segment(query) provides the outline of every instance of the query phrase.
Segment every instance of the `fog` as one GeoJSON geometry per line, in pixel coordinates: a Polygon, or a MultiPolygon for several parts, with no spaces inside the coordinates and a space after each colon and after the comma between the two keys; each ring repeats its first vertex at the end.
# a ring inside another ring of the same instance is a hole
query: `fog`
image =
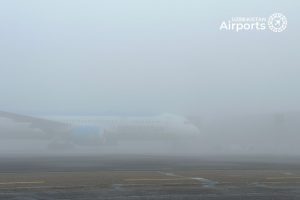
{"type": "Polygon", "coordinates": [[[32,0],[22,1],[13,0],[0,2],[0,112],[0,124],[1,154],[16,153],[106,153],[161,154],[221,155],[228,154],[249,155],[299,155],[300,105],[299,80],[299,34],[299,2],[293,2],[293,6],[286,1],[259,1],[237,2],[168,0],[164,1],[140,1],[136,0],[122,1],[84,1],[58,0],[44,1],[32,0]],[[258,16],[267,17],[275,12],[282,12],[288,18],[288,28],[283,32],[260,31],[228,32],[219,30],[220,23],[236,16],[258,16]],[[87,134],[78,136],[78,130],[87,134]]]}

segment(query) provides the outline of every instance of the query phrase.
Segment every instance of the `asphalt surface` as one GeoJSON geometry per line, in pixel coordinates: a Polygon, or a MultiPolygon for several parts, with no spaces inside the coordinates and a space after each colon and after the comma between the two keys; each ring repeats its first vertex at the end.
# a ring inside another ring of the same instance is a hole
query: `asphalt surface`
{"type": "Polygon", "coordinates": [[[300,160],[296,157],[284,157],[280,158],[270,157],[201,157],[179,156],[158,156],[124,155],[76,156],[72,155],[64,156],[46,156],[0,156],[0,199],[28,200],[53,199],[63,200],[70,199],[82,200],[89,199],[167,199],[254,199],[300,199],[300,160]]]}

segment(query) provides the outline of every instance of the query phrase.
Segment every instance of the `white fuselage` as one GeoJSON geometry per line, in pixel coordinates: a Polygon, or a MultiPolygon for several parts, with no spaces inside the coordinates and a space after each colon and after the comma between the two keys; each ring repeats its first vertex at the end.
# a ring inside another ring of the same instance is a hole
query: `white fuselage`
{"type": "Polygon", "coordinates": [[[112,143],[120,141],[124,141],[145,140],[149,141],[156,140],[187,140],[199,135],[199,129],[188,121],[186,118],[181,116],[168,114],[163,115],[147,117],[126,117],[100,116],[65,116],[47,117],[48,119],[66,124],[70,131],[71,137],[78,143],[90,144],[92,143],[99,144],[95,141],[101,141],[101,143],[109,142],[112,143]]]}

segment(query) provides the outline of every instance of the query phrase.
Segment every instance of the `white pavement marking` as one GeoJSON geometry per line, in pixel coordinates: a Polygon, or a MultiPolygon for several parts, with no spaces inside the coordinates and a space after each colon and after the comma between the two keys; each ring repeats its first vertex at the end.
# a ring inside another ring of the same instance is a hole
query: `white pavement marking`
{"type": "Polygon", "coordinates": [[[8,185],[23,184],[42,184],[46,182],[44,181],[20,181],[16,182],[0,182],[0,185],[8,185]]]}

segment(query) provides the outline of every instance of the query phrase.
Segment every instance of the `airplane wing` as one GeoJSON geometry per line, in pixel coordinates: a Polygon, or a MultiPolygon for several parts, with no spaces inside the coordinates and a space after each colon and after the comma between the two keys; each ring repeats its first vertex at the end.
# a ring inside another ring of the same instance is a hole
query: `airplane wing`
{"type": "MultiPolygon", "coordinates": [[[[16,123],[16,127],[18,124],[28,124],[29,127],[33,129],[37,130],[37,129],[42,131],[48,135],[48,137],[54,137],[58,134],[60,135],[62,132],[67,130],[67,125],[63,123],[58,122],[40,118],[23,115],[2,111],[0,111],[0,118],[5,119],[7,119],[15,123],[16,123]]],[[[1,131],[1,126],[0,129],[1,131]]]]}

